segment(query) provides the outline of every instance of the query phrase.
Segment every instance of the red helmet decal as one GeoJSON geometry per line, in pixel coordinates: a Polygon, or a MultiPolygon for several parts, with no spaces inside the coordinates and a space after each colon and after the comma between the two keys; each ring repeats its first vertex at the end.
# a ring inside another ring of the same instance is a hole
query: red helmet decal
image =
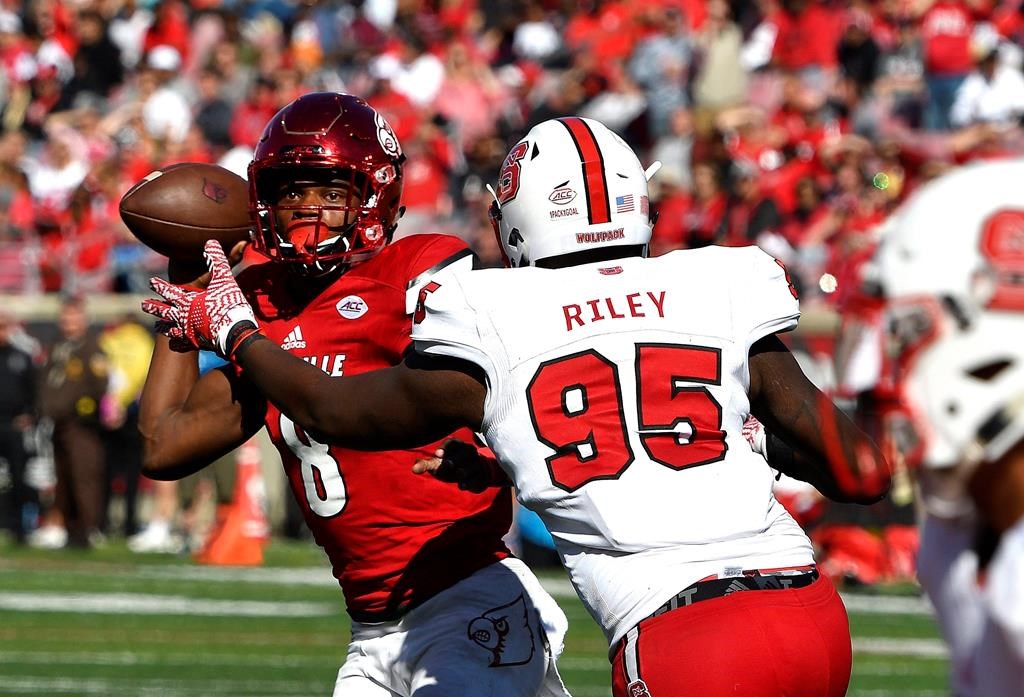
{"type": "Polygon", "coordinates": [[[994,213],[985,220],[980,241],[980,252],[991,266],[996,275],[996,285],[995,292],[987,305],[993,309],[1024,311],[1024,209],[1004,209],[994,213]]]}
{"type": "Polygon", "coordinates": [[[499,203],[502,205],[514,199],[519,190],[521,170],[520,162],[526,155],[528,148],[528,143],[524,141],[517,144],[508,154],[502,166],[499,177],[497,195],[499,203]]]}

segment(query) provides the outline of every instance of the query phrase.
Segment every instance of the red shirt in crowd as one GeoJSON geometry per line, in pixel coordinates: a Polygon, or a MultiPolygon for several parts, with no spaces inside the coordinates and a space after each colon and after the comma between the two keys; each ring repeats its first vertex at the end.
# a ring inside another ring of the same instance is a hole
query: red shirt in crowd
{"type": "Polygon", "coordinates": [[[421,115],[417,107],[403,94],[390,88],[390,82],[387,86],[383,87],[367,99],[368,104],[380,113],[391,126],[397,138],[400,143],[409,142],[413,137],[421,121],[421,115]]]}
{"type": "Polygon", "coordinates": [[[920,27],[923,44],[926,72],[937,75],[954,75],[969,72],[973,65],[970,50],[970,39],[973,27],[973,20],[968,10],[963,3],[955,0],[939,0],[922,15],[920,27]]]}
{"type": "Polygon", "coordinates": [[[454,154],[448,141],[440,134],[427,140],[419,147],[414,146],[407,149],[408,160],[404,166],[403,204],[411,211],[418,210],[430,212],[437,212],[441,202],[446,200],[448,188],[448,173],[454,161],[454,154]]]}
{"type": "Polygon", "coordinates": [[[574,50],[585,49],[592,54],[603,68],[609,67],[614,61],[627,59],[634,48],[636,27],[632,24],[631,14],[624,3],[609,2],[604,4],[598,14],[578,13],[571,18],[565,28],[564,39],[567,46],[574,50]]]}
{"type": "Polygon", "coordinates": [[[777,34],[773,50],[773,60],[778,67],[791,70],[797,70],[815,65],[826,67],[836,66],[837,61],[836,48],[842,27],[842,15],[838,10],[810,3],[800,13],[793,14],[780,10],[769,16],[768,20],[777,26],[777,34]]]}
{"type": "Polygon", "coordinates": [[[191,32],[187,11],[183,4],[179,1],[165,2],[159,3],[156,12],[156,19],[146,32],[143,43],[143,48],[145,53],[160,45],[169,45],[176,49],[183,60],[188,57],[191,32]]]}

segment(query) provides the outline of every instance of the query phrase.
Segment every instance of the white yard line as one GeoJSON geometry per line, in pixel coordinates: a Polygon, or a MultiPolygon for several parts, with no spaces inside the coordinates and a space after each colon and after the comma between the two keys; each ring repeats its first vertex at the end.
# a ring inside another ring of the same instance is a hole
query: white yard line
{"type": "MultiPolygon", "coordinates": [[[[116,666],[154,665],[165,666],[198,666],[265,667],[270,659],[274,666],[288,668],[323,667],[326,659],[317,656],[257,655],[246,653],[185,653],[121,650],[117,651],[0,651],[0,665],[8,665],[16,663],[31,665],[93,665],[116,666]]],[[[343,647],[339,645],[338,650],[340,666],[343,647]]]]}
{"type": "Polygon", "coordinates": [[[0,610],[128,614],[159,614],[182,615],[268,617],[320,617],[337,613],[338,607],[330,603],[219,600],[198,599],[186,596],[178,596],[122,593],[72,593],[1,592],[0,597],[0,610]]]}
{"type": "Polygon", "coordinates": [[[212,695],[219,697],[243,697],[299,695],[319,694],[325,687],[319,683],[298,683],[294,681],[205,680],[197,681],[156,680],[120,680],[89,678],[52,678],[44,676],[4,677],[2,685],[3,695],[41,695],[52,697],[63,694],[80,694],[133,697],[193,697],[197,694],[212,695]]]}
{"type": "Polygon", "coordinates": [[[947,659],[949,655],[948,649],[943,641],[936,639],[918,639],[868,638],[862,637],[853,639],[853,648],[855,653],[879,655],[904,655],[922,658],[947,659]]]}

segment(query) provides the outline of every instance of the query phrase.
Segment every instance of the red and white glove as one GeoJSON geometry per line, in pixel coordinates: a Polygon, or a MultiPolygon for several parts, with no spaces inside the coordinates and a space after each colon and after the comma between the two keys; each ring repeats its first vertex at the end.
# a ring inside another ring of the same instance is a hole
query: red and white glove
{"type": "Polygon", "coordinates": [[[747,419],[742,426],[741,433],[748,442],[752,450],[758,453],[767,459],[767,446],[766,441],[767,437],[765,429],[763,425],[757,418],[749,414],[747,419]]]}
{"type": "Polygon", "coordinates": [[[205,349],[213,350],[223,357],[230,359],[240,342],[260,330],[252,309],[235,280],[228,261],[219,242],[211,239],[205,243],[204,255],[212,277],[206,290],[172,284],[159,278],[151,278],[149,286],[167,302],[151,299],[143,301],[142,310],[158,318],[157,329],[171,339],[171,348],[178,351],[205,349]]]}

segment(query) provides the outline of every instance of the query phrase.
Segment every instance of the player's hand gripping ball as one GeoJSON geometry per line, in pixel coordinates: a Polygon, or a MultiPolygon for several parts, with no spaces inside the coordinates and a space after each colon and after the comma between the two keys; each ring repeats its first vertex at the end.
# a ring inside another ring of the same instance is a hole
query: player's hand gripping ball
{"type": "Polygon", "coordinates": [[[162,296],[162,300],[148,299],[142,302],[142,310],[158,318],[157,329],[171,340],[171,348],[178,351],[204,349],[213,350],[223,357],[232,360],[235,348],[249,335],[259,331],[259,326],[251,307],[234,279],[229,262],[217,240],[208,240],[205,247],[205,255],[210,274],[209,286],[204,289],[175,285],[156,277],[150,279],[151,288],[162,296]]]}

